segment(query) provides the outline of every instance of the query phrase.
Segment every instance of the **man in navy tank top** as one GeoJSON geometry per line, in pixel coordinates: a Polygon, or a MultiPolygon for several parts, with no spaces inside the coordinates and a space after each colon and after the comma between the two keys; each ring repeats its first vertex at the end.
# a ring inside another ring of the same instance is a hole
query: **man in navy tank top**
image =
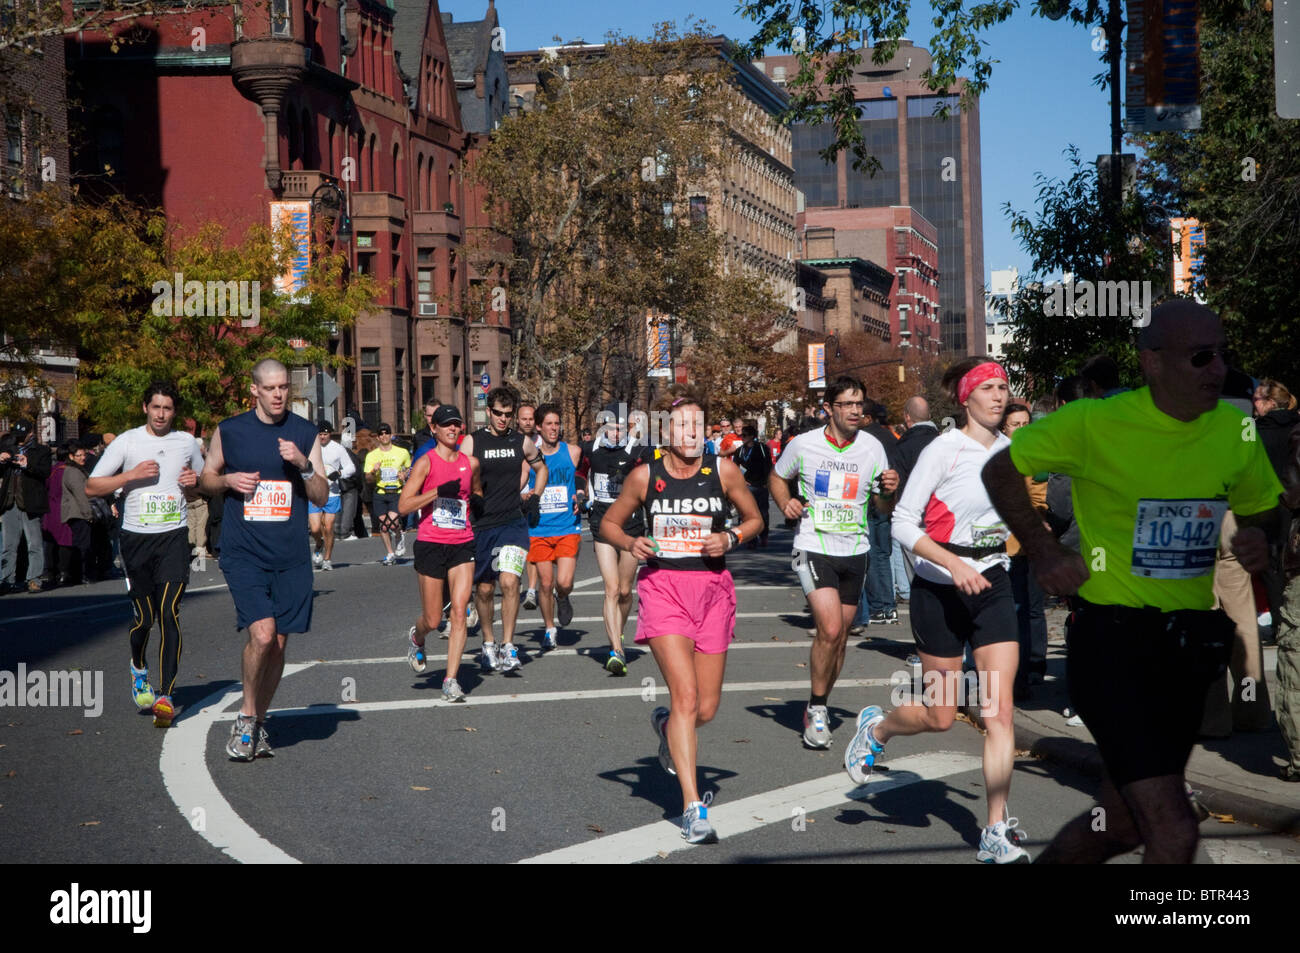
{"type": "Polygon", "coordinates": [[[309,632],[312,606],[312,567],[307,522],[307,503],[324,506],[329,490],[316,429],[309,421],[289,412],[289,372],[281,362],[267,357],[253,366],[251,390],[255,409],[223,421],[214,432],[200,483],[206,494],[223,498],[221,567],[236,607],[238,628],[249,631],[242,655],[243,699],[225,751],[234,760],[248,761],[273,755],[263,723],[283,671],[288,634],[309,632]]]}

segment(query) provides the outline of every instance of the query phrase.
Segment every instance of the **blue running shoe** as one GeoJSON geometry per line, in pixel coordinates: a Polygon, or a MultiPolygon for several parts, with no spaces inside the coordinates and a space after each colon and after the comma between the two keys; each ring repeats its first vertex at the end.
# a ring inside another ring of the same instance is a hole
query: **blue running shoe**
{"type": "Polygon", "coordinates": [[[137,669],[132,662],[131,671],[133,686],[132,691],[133,701],[140,712],[152,712],[156,697],[153,689],[149,684],[147,668],[143,669],[137,669]]]}
{"type": "Polygon", "coordinates": [[[850,777],[857,784],[865,784],[869,778],[874,764],[884,750],[884,746],[876,742],[871,730],[883,721],[885,716],[879,706],[872,705],[865,708],[859,714],[857,731],[846,749],[844,757],[844,766],[850,777]]]}

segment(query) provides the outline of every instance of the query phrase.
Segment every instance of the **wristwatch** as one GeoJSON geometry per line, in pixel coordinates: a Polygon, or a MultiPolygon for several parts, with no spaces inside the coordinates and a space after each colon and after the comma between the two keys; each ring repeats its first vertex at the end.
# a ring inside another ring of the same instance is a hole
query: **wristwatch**
{"type": "Polygon", "coordinates": [[[309,460],[308,466],[300,471],[300,476],[304,482],[310,479],[315,475],[313,467],[309,460]]]}

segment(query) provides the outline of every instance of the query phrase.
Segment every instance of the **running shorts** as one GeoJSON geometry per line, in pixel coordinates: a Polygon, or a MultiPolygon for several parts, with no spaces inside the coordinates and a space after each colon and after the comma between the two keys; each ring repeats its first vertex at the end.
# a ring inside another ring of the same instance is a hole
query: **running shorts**
{"type": "Polygon", "coordinates": [[[378,524],[384,515],[390,513],[396,518],[398,514],[398,507],[399,493],[387,494],[374,492],[371,505],[372,513],[378,524]]]}
{"type": "Polygon", "coordinates": [[[315,504],[308,501],[308,514],[322,513],[327,514],[338,514],[341,509],[341,496],[337,495],[330,495],[324,507],[317,507],[315,504]]]}
{"type": "Polygon", "coordinates": [[[919,651],[941,658],[962,658],[967,644],[973,649],[1002,642],[1019,642],[1019,629],[1010,577],[999,564],[982,573],[992,586],[974,596],[965,595],[955,585],[932,582],[919,575],[913,579],[909,606],[912,632],[919,651]]]}
{"type": "Polygon", "coordinates": [[[224,556],[220,560],[220,566],[235,604],[237,619],[237,629],[244,629],[261,619],[274,618],[278,634],[306,633],[310,628],[313,598],[313,575],[311,562],[305,559],[301,564],[285,570],[267,570],[243,561],[224,556]]]}
{"type": "Polygon", "coordinates": [[[637,574],[638,616],[635,643],[644,646],[653,638],[665,635],[682,635],[695,642],[695,652],[703,654],[724,654],[734,636],[736,609],[735,583],[727,570],[719,572],[643,568],[637,574]]]}
{"type": "Polygon", "coordinates": [[[861,598],[863,583],[867,571],[868,553],[851,556],[834,556],[794,549],[792,563],[805,595],[809,595],[816,589],[829,588],[838,590],[841,605],[856,606],[861,598]]]}
{"type": "Polygon", "coordinates": [[[528,556],[528,563],[552,562],[560,558],[576,558],[579,552],[580,534],[567,534],[567,535],[532,538],[528,556]]]}
{"type": "Polygon", "coordinates": [[[1236,626],[1222,610],[1162,612],[1155,607],[1137,608],[1094,604],[1076,597],[1075,621],[1067,633],[1067,676],[1071,703],[1091,733],[1111,779],[1117,787],[1150,777],[1182,775],[1198,736],[1209,686],[1223,679],[1236,626]]]}
{"type": "Polygon", "coordinates": [[[163,533],[151,534],[134,532],[123,529],[120,534],[120,549],[129,590],[144,594],[152,594],[157,583],[188,583],[191,565],[191,552],[187,526],[163,533]]]}
{"type": "Polygon", "coordinates": [[[435,579],[444,579],[451,568],[475,560],[475,540],[459,543],[440,543],[417,540],[414,545],[414,567],[418,574],[435,579]]]}
{"type": "Polygon", "coordinates": [[[527,520],[522,517],[513,522],[482,529],[475,529],[475,553],[476,569],[474,579],[475,583],[495,581],[502,572],[509,572],[522,577],[530,545],[527,520]]]}

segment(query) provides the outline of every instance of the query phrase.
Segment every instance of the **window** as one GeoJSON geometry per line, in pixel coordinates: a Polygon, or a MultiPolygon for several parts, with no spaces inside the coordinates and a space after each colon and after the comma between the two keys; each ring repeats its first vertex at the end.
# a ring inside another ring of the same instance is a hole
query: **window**
{"type": "Polygon", "coordinates": [[[433,272],[429,269],[421,268],[417,270],[417,301],[423,303],[433,302],[433,272]]]}
{"type": "Polygon", "coordinates": [[[23,133],[22,112],[12,107],[7,110],[5,122],[6,130],[6,143],[4,175],[6,188],[12,197],[22,197],[24,193],[23,133]]]}
{"type": "Polygon", "coordinates": [[[361,366],[366,367],[376,367],[380,366],[380,348],[363,348],[361,354],[361,366]]]}
{"type": "Polygon", "coordinates": [[[271,0],[272,35],[278,37],[290,37],[292,32],[289,0],[271,0]]]}
{"type": "MultiPolygon", "coordinates": [[[[439,400],[439,394],[438,377],[425,375],[421,379],[421,401],[426,405],[432,401],[439,400]]],[[[422,358],[422,365],[426,358],[422,358]]]]}
{"type": "Polygon", "coordinates": [[[394,428],[399,431],[405,431],[409,426],[405,412],[405,365],[404,360],[405,350],[400,348],[395,350],[395,369],[394,373],[395,387],[395,397],[394,428]]]}
{"type": "Polygon", "coordinates": [[[422,355],[420,358],[420,368],[422,372],[437,372],[437,355],[422,355]]]}
{"type": "Polygon", "coordinates": [[[707,227],[708,213],[708,200],[707,196],[692,196],[689,200],[689,216],[692,226],[702,230],[707,227]]]}

